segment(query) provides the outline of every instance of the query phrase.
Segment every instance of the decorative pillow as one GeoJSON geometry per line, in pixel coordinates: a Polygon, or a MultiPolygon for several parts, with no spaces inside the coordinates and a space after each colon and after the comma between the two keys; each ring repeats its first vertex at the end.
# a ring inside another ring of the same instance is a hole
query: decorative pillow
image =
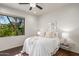
{"type": "Polygon", "coordinates": [[[56,37],[56,32],[46,32],[46,33],[45,37],[52,38],[56,37]]]}

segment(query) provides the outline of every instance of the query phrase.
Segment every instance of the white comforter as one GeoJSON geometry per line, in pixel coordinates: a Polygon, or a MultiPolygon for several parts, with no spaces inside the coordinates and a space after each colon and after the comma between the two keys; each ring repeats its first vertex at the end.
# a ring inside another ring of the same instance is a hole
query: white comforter
{"type": "Polygon", "coordinates": [[[21,51],[28,53],[30,57],[31,56],[51,56],[51,52],[53,54],[55,54],[59,47],[59,43],[60,45],[59,40],[58,38],[49,38],[34,36],[36,37],[31,37],[26,39],[24,43],[23,50],[21,51]]]}

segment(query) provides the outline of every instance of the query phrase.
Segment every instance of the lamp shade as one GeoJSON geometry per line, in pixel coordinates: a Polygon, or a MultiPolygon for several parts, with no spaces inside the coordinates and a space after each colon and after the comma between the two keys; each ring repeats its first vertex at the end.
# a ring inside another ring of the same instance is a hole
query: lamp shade
{"type": "Polygon", "coordinates": [[[63,38],[68,38],[69,37],[69,33],[67,32],[63,32],[62,35],[63,38]]]}

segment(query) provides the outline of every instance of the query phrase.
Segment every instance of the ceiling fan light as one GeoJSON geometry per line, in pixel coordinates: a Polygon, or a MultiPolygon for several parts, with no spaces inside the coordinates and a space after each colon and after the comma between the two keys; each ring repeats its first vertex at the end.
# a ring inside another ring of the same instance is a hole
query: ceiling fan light
{"type": "Polygon", "coordinates": [[[36,4],[34,3],[30,3],[30,7],[36,7],[36,4]]]}

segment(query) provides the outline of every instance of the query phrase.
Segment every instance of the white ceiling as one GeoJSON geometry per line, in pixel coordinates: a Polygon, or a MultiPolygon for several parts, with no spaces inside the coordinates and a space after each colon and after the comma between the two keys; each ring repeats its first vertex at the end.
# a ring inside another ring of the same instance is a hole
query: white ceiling
{"type": "Polygon", "coordinates": [[[33,8],[30,12],[29,9],[30,5],[29,4],[27,5],[21,5],[17,3],[1,3],[0,5],[14,9],[19,10],[17,11],[22,11],[28,13],[38,15],[42,15],[53,11],[58,9],[59,8],[60,8],[64,6],[69,4],[63,3],[39,3],[37,4],[43,7],[43,10],[41,10],[35,7],[36,8],[33,8]]]}

